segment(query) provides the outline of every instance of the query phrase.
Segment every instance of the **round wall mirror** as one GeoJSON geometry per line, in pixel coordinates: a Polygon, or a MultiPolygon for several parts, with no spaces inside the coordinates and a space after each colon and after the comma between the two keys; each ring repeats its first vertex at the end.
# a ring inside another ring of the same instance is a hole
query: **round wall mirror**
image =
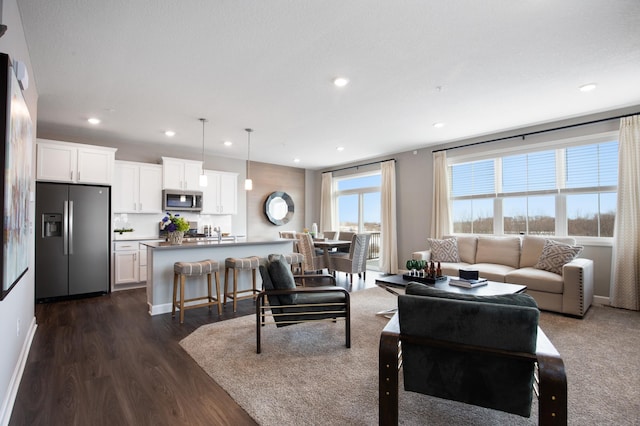
{"type": "Polygon", "coordinates": [[[265,203],[265,213],[270,222],[276,225],[283,225],[289,222],[294,212],[294,204],[292,199],[287,193],[280,191],[276,191],[269,195],[265,203]]]}

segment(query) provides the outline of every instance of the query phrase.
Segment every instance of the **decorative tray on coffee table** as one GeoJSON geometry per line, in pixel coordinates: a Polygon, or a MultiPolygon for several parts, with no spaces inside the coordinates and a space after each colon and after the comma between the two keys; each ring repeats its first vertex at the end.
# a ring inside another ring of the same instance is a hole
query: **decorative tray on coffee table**
{"type": "Polygon", "coordinates": [[[445,275],[433,277],[425,276],[416,276],[408,274],[403,274],[403,279],[410,281],[421,282],[419,283],[430,284],[435,284],[439,282],[442,282],[447,280],[448,276],[445,275]]]}

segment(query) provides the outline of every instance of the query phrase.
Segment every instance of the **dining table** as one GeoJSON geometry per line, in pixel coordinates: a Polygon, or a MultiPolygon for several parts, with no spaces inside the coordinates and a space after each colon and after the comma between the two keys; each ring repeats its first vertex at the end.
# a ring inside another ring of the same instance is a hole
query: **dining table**
{"type": "Polygon", "coordinates": [[[323,254],[325,261],[325,263],[329,269],[331,264],[330,260],[331,250],[341,248],[349,248],[351,244],[351,241],[343,240],[313,239],[314,247],[319,248],[323,250],[323,254]]]}

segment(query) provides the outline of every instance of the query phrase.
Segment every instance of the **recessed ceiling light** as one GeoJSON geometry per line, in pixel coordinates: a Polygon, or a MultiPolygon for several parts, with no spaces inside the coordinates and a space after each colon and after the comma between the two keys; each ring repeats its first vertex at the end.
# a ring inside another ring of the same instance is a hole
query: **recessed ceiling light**
{"type": "Polygon", "coordinates": [[[293,163],[299,163],[300,161],[300,159],[299,158],[295,158],[293,161],[295,162],[293,163]]]}
{"type": "Polygon", "coordinates": [[[100,123],[101,121],[100,119],[93,117],[92,117],[87,120],[90,124],[96,125],[100,123]]]}
{"type": "Polygon", "coordinates": [[[445,126],[446,125],[442,122],[437,122],[433,124],[433,127],[436,128],[441,128],[445,126]]]}
{"type": "Polygon", "coordinates": [[[228,147],[231,146],[232,146],[233,143],[230,141],[224,141],[223,144],[228,147]]]}
{"type": "Polygon", "coordinates": [[[593,90],[596,89],[597,85],[594,83],[587,83],[589,84],[585,84],[579,87],[579,90],[583,92],[588,92],[593,90]]]}
{"type": "Polygon", "coordinates": [[[167,137],[171,137],[175,136],[175,131],[169,130],[167,130],[164,132],[167,137]]]}
{"type": "Polygon", "coordinates": [[[336,150],[340,152],[344,150],[344,147],[340,146],[335,149],[338,149],[336,150]]]}
{"type": "Polygon", "coordinates": [[[349,82],[350,81],[346,78],[342,77],[338,77],[333,80],[334,85],[335,85],[338,87],[342,87],[346,86],[349,82]]]}

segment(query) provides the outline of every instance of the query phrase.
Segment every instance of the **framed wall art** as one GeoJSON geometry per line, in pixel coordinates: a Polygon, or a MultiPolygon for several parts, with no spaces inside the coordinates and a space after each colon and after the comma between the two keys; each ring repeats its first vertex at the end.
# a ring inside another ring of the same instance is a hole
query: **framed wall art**
{"type": "Polygon", "coordinates": [[[0,53],[0,132],[3,142],[0,152],[0,162],[4,167],[4,172],[0,178],[0,200],[2,200],[3,224],[2,265],[2,286],[0,294],[0,300],[4,299],[29,269],[29,229],[31,177],[32,125],[28,109],[10,59],[8,55],[0,53]]]}

